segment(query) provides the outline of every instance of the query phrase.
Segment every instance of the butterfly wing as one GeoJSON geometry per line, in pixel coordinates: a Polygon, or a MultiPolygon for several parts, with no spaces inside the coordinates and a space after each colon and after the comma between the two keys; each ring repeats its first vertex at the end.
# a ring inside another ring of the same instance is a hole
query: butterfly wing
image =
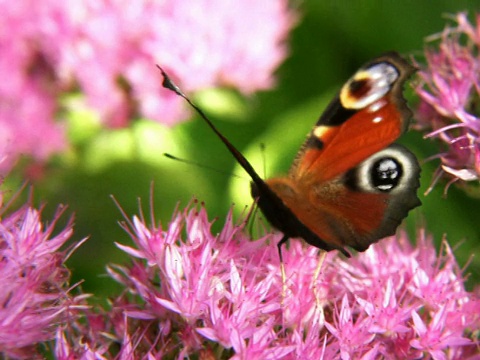
{"type": "Polygon", "coordinates": [[[360,69],[344,86],[327,108],[307,138],[291,168],[288,177],[269,179],[267,183],[301,222],[317,236],[305,240],[316,247],[325,248],[316,239],[321,239],[332,247],[337,248],[347,246],[363,251],[372,243],[388,235],[392,235],[409,210],[421,204],[416,195],[420,170],[416,157],[401,145],[391,145],[407,128],[411,114],[402,95],[403,84],[415,69],[396,53],[389,53],[370,62],[360,69]]]}

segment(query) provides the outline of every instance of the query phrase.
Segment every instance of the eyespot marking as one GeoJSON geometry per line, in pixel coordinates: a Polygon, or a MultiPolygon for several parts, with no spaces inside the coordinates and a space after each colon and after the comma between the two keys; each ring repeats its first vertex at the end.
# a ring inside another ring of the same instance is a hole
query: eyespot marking
{"type": "Polygon", "coordinates": [[[360,79],[353,79],[350,83],[349,90],[351,98],[352,97],[359,99],[367,95],[370,90],[370,86],[367,76],[366,78],[360,79]]]}
{"type": "Polygon", "coordinates": [[[340,92],[340,99],[341,103],[345,108],[359,110],[373,104],[387,94],[391,89],[393,84],[399,77],[399,72],[396,67],[391,64],[386,62],[382,62],[374,65],[364,70],[358,71],[342,88],[340,92]]]}
{"type": "Polygon", "coordinates": [[[375,188],[382,192],[389,192],[397,186],[403,175],[403,169],[401,164],[395,159],[391,157],[384,157],[386,158],[381,158],[374,163],[370,169],[370,180],[374,188],[375,188]]]}
{"type": "Polygon", "coordinates": [[[394,143],[393,145],[373,155],[356,167],[350,170],[345,174],[344,181],[346,186],[355,191],[360,191],[374,193],[401,193],[410,187],[413,177],[418,175],[418,163],[413,154],[403,147],[394,143]]]}

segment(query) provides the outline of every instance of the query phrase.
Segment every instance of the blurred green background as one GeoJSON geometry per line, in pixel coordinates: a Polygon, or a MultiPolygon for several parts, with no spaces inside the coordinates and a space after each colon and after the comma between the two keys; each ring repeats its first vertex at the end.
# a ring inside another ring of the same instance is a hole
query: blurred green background
{"type": "MultiPolygon", "coordinates": [[[[115,283],[105,275],[105,264],[122,263],[129,260],[113,243],[131,244],[127,234],[117,225],[122,216],[109,195],[114,196],[130,217],[138,213],[138,199],[142,199],[143,211],[149,212],[150,184],[154,183],[154,203],[157,220],[167,225],[177,204],[182,208],[194,197],[205,202],[210,218],[219,217],[214,231],[220,228],[231,205],[235,201],[237,214],[243,212],[245,204],[251,204],[248,179],[209,128],[195,116],[189,121],[171,128],[141,119],[135,120],[129,129],[109,130],[99,128],[90,114],[76,112],[70,116],[70,134],[75,147],[69,154],[53,160],[48,167],[48,176],[34,184],[35,203],[46,203],[43,220],[50,220],[58,203],[69,205],[68,213],[75,213],[75,241],[88,236],[89,240],[67,262],[73,273],[73,281],[87,279],[82,285],[84,290],[100,296],[115,291],[115,283]],[[166,159],[161,155],[166,152],[220,169],[224,174],[166,159]],[[240,174],[244,179],[237,179],[229,174],[240,174]]],[[[425,37],[443,30],[447,21],[446,15],[467,10],[472,18],[479,1],[313,1],[296,2],[301,14],[299,21],[290,38],[290,55],[277,72],[278,83],[273,89],[244,98],[232,89],[209,90],[195,94],[194,98],[205,110],[222,131],[252,162],[259,173],[264,175],[260,144],[266,144],[265,158],[268,175],[278,174],[287,170],[305,136],[329,100],[347,78],[366,61],[386,51],[395,50],[404,54],[421,56],[425,37]]],[[[460,266],[464,266],[472,255],[480,250],[479,201],[454,186],[450,188],[447,198],[443,197],[444,183],[440,183],[426,198],[422,194],[429,185],[438,162],[423,165],[421,196],[423,206],[409,214],[409,228],[425,225],[434,238],[438,248],[444,233],[452,246],[460,245],[455,250],[460,266]]],[[[401,138],[417,155],[420,160],[439,152],[437,144],[423,139],[421,134],[412,132],[401,138]]],[[[470,274],[469,289],[480,280],[480,259],[474,258],[466,272],[470,274]]],[[[413,107],[415,101],[411,89],[406,92],[413,107]]]]}

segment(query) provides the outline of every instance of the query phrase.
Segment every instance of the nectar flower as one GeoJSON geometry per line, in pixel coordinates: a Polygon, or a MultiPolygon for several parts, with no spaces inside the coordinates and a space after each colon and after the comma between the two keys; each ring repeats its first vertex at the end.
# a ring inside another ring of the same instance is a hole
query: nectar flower
{"type": "Polygon", "coordinates": [[[65,252],[60,252],[59,248],[69,239],[72,233],[72,226],[70,222],[59,234],[53,235],[55,224],[62,211],[57,214],[52,223],[45,227],[40,220],[40,211],[25,205],[20,209],[8,215],[1,214],[0,227],[0,277],[1,281],[0,300],[0,353],[13,358],[33,358],[36,353],[36,347],[39,343],[51,340],[55,337],[57,327],[69,317],[74,317],[73,309],[81,307],[78,303],[83,297],[75,298],[68,294],[69,289],[68,284],[70,274],[64,263],[68,256],[65,252]]]}
{"type": "Polygon", "coordinates": [[[413,247],[404,233],[383,240],[349,259],[345,259],[335,252],[328,253],[319,275],[316,271],[319,251],[293,238],[284,253],[286,280],[282,279],[276,244],[282,234],[270,234],[252,242],[244,232],[244,224],[234,224],[229,216],[222,231],[216,235],[211,234],[211,223],[201,205],[175,214],[169,226],[147,226],[142,215],[126,222],[125,227],[135,246],[116,244],[134,259],[130,266],[112,266],[108,268],[110,275],[125,287],[126,292],[113,304],[116,311],[126,315],[126,325],[116,333],[118,343],[128,343],[128,351],[134,353],[137,358],[152,357],[180,358],[212,354],[224,358],[296,359],[300,358],[385,359],[416,359],[429,356],[436,359],[474,359],[479,345],[474,332],[480,327],[480,301],[476,295],[465,290],[463,276],[446,241],[438,256],[431,239],[420,231],[413,247]]]}
{"type": "Polygon", "coordinates": [[[461,13],[455,16],[457,27],[447,27],[440,36],[440,41],[438,48],[428,47],[425,52],[427,66],[421,69],[419,75],[421,82],[416,91],[421,100],[417,113],[419,120],[419,125],[430,130],[426,137],[434,137],[439,139],[445,144],[445,151],[434,157],[440,158],[442,163],[433,184],[445,173],[451,178],[451,182],[458,181],[480,181],[480,110],[475,105],[480,95],[480,39],[479,35],[480,14],[476,15],[476,26],[470,24],[465,13],[461,13]]]}

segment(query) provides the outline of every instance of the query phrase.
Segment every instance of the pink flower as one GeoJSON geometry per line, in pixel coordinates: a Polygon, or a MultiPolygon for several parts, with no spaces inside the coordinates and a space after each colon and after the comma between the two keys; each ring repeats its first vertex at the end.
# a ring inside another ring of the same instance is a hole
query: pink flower
{"type": "Polygon", "coordinates": [[[450,329],[448,325],[447,318],[449,314],[448,308],[448,304],[441,306],[438,311],[429,314],[430,324],[425,324],[421,317],[414,310],[412,313],[412,317],[414,324],[414,328],[418,338],[412,339],[410,344],[415,348],[423,351],[425,356],[428,353],[433,359],[438,360],[447,359],[446,349],[452,348],[451,354],[456,358],[461,358],[462,353],[457,353],[456,348],[459,347],[472,344],[472,340],[464,337],[454,328],[450,329]]]}
{"type": "Polygon", "coordinates": [[[352,359],[361,354],[365,354],[368,350],[375,348],[375,344],[371,344],[375,338],[375,333],[368,331],[368,327],[370,326],[371,319],[361,313],[355,313],[355,308],[349,305],[347,294],[345,294],[342,299],[341,304],[335,304],[334,324],[325,323],[326,327],[336,340],[333,344],[338,350],[342,359],[352,359]]]}
{"type": "MultiPolygon", "coordinates": [[[[70,317],[74,318],[74,309],[82,307],[81,302],[84,297],[80,296],[76,298],[69,294],[68,282],[70,274],[64,263],[69,255],[64,252],[60,252],[59,248],[69,239],[72,233],[72,227],[71,223],[55,235],[53,235],[55,224],[63,210],[58,212],[51,224],[45,226],[41,223],[40,216],[41,212],[28,206],[24,207],[8,215],[4,215],[0,221],[0,277],[2,286],[0,292],[0,352],[12,358],[32,358],[36,352],[36,347],[39,343],[54,339],[57,327],[70,317]]],[[[1,209],[2,216],[6,208],[1,209]]]]}
{"type": "Polygon", "coordinates": [[[477,27],[472,26],[469,22],[465,13],[461,13],[456,16],[457,26],[453,28],[447,27],[442,34],[438,49],[431,47],[426,50],[427,67],[423,67],[419,73],[421,81],[416,90],[422,101],[419,106],[418,111],[419,124],[430,131],[426,136],[438,138],[444,143],[446,150],[434,157],[440,158],[442,163],[432,187],[442,174],[447,174],[453,181],[478,181],[480,177],[480,118],[475,111],[474,104],[480,93],[480,57],[479,53],[480,45],[478,25],[480,21],[480,15],[477,15],[477,27]],[[467,38],[464,45],[463,37],[467,38]]]}
{"type": "Polygon", "coordinates": [[[101,122],[111,127],[126,126],[133,117],[141,116],[171,125],[187,118],[188,114],[181,99],[162,88],[160,75],[154,64],[161,63],[190,91],[221,85],[232,86],[245,93],[272,87],[273,73],[286,56],[286,37],[294,22],[294,13],[288,7],[287,1],[249,0],[240,2],[231,0],[169,1],[154,2],[143,0],[128,4],[123,1],[88,0],[74,3],[47,0],[40,3],[26,0],[20,4],[1,0],[2,16],[0,31],[0,77],[5,80],[0,85],[0,157],[8,156],[0,165],[0,171],[7,172],[21,154],[29,155],[38,161],[44,161],[53,153],[63,150],[66,146],[64,127],[58,114],[71,110],[63,99],[67,95],[82,92],[87,105],[98,112],[101,122]]]}
{"type": "Polygon", "coordinates": [[[419,232],[416,246],[411,245],[404,233],[385,239],[348,260],[335,252],[329,252],[317,279],[315,273],[319,251],[291,238],[288,249],[284,248],[286,279],[282,280],[276,245],[280,234],[268,235],[253,242],[244,234],[243,223],[235,225],[229,215],[223,230],[218,235],[212,235],[205,208],[199,207],[175,214],[169,226],[147,226],[142,215],[124,224],[136,246],[116,244],[135,259],[130,266],[110,266],[109,273],[127,290],[115,308],[126,315],[126,333],[119,337],[131,339],[132,349],[139,358],[148,352],[149,356],[182,357],[213,351],[223,358],[294,359],[298,358],[387,359],[414,359],[429,356],[440,359],[473,359],[479,344],[473,332],[480,326],[480,298],[464,289],[462,275],[451,250],[445,241],[441,255],[437,255],[430,238],[419,232]]]}
{"type": "Polygon", "coordinates": [[[55,22],[48,23],[48,12],[43,12],[43,16],[39,15],[40,5],[32,1],[13,4],[7,1],[1,1],[2,15],[0,30],[0,76],[3,80],[0,85],[0,161],[0,176],[8,172],[21,154],[29,155],[37,161],[44,161],[53,153],[65,148],[64,131],[62,126],[54,121],[55,113],[58,109],[56,98],[60,90],[55,68],[58,64],[56,60],[58,55],[53,42],[47,41],[49,32],[61,34],[61,24],[64,18],[60,15],[55,22]]]}

